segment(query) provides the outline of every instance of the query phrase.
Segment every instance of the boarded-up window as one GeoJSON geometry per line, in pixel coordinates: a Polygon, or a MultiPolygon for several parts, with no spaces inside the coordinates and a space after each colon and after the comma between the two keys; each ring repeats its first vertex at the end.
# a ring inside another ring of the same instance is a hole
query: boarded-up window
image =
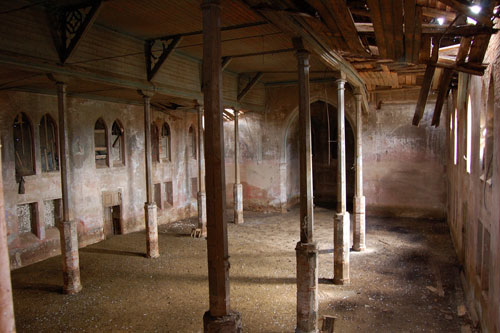
{"type": "Polygon", "coordinates": [[[60,199],[56,199],[54,200],[50,200],[44,201],[44,219],[45,229],[56,227],[58,222],[61,218],[61,201],[60,199]]]}
{"type": "Polygon", "coordinates": [[[158,184],[154,184],[154,200],[156,204],[158,209],[162,209],[163,208],[162,201],[161,189],[161,185],[159,182],[158,184]]]}
{"type": "Polygon", "coordinates": [[[159,160],[159,137],[158,128],[155,124],[151,124],[151,138],[152,160],[156,162],[160,161],[159,160]]]}
{"type": "Polygon", "coordinates": [[[197,198],[198,186],[198,180],[195,176],[194,178],[191,178],[191,194],[193,198],[197,198]]]}
{"type": "Polygon", "coordinates": [[[172,181],[170,181],[165,183],[166,202],[171,208],[173,205],[174,200],[173,195],[173,185],[172,181]]]}
{"type": "Polygon", "coordinates": [[[108,164],[108,145],[107,128],[105,123],[103,119],[98,119],[96,123],[95,122],[94,133],[95,157],[96,167],[106,167],[108,164]]]}
{"type": "Polygon", "coordinates": [[[161,133],[160,142],[160,158],[163,160],[167,161],[171,161],[171,135],[170,128],[167,122],[163,124],[161,133]]]}
{"type": "Polygon", "coordinates": [[[196,159],[197,150],[196,149],[196,135],[193,126],[191,126],[189,127],[188,138],[188,144],[189,154],[192,156],[190,157],[196,159]]]}
{"type": "Polygon", "coordinates": [[[26,204],[22,204],[17,206],[18,230],[19,234],[28,233],[30,232],[34,234],[36,233],[37,213],[37,203],[28,203],[26,204]]]}
{"type": "Polygon", "coordinates": [[[42,172],[58,171],[59,169],[58,144],[57,146],[57,129],[55,122],[50,115],[47,114],[42,117],[40,124],[39,132],[40,136],[40,146],[41,162],[42,172]]]}
{"type": "Polygon", "coordinates": [[[26,176],[35,174],[35,169],[33,143],[33,135],[31,122],[24,113],[19,113],[16,117],[13,124],[15,159],[16,176],[26,176]]]}
{"type": "Polygon", "coordinates": [[[124,131],[123,127],[117,119],[112,125],[111,138],[111,160],[113,166],[117,166],[124,165],[124,131]]]}

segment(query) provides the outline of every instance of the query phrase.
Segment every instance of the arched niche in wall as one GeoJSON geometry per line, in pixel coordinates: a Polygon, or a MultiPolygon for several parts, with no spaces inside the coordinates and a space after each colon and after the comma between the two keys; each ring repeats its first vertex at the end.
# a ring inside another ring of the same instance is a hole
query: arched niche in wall
{"type": "Polygon", "coordinates": [[[58,171],[59,169],[58,143],[57,136],[57,128],[56,123],[52,117],[48,113],[42,117],[39,126],[40,152],[41,160],[41,166],[42,172],[47,172],[58,171]]]}
{"type": "Polygon", "coordinates": [[[15,165],[16,177],[26,176],[35,174],[35,168],[33,128],[30,120],[24,112],[17,114],[13,123],[13,132],[15,160],[15,165]]]}

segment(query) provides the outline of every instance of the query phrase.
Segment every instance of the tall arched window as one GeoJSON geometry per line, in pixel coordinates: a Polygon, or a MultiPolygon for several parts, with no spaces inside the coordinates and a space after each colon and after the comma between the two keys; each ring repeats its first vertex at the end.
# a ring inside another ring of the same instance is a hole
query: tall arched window
{"type": "Polygon", "coordinates": [[[151,124],[151,138],[152,160],[156,162],[160,161],[159,160],[159,137],[158,128],[155,124],[151,124]]]}
{"type": "Polygon", "coordinates": [[[188,138],[189,152],[192,158],[196,159],[197,156],[196,155],[197,152],[196,147],[196,135],[193,126],[190,126],[189,129],[188,134],[188,138]]]}
{"type": "Polygon", "coordinates": [[[35,174],[34,151],[32,124],[25,113],[21,112],[16,117],[13,124],[14,145],[15,155],[15,162],[16,176],[26,176],[35,174]]]}
{"type": "Polygon", "coordinates": [[[59,171],[59,158],[58,154],[57,133],[57,128],[55,122],[50,115],[47,114],[42,117],[40,124],[39,130],[40,144],[41,164],[42,172],[59,171]]]}
{"type": "Polygon", "coordinates": [[[171,134],[169,125],[165,122],[162,127],[161,135],[160,140],[160,157],[162,160],[171,161],[171,134]]]}
{"type": "Polygon", "coordinates": [[[115,120],[112,126],[111,135],[111,143],[110,156],[113,166],[123,165],[125,160],[124,157],[124,131],[123,127],[119,121],[120,120],[115,120]]]}
{"type": "Polygon", "coordinates": [[[94,129],[94,137],[95,157],[96,167],[104,167],[108,166],[108,145],[107,128],[104,120],[101,118],[96,121],[94,129]]]}

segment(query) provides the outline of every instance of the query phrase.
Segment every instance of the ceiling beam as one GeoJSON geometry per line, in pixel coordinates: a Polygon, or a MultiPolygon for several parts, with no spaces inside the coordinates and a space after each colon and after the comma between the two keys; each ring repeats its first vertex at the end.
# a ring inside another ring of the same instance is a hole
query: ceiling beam
{"type": "Polygon", "coordinates": [[[275,54],[284,53],[294,52],[296,50],[292,48],[287,48],[289,49],[282,49],[266,51],[257,52],[240,54],[229,55],[222,57],[225,58],[235,58],[248,57],[264,55],[271,55],[275,54]]]}
{"type": "MultiPolygon", "coordinates": [[[[242,29],[259,26],[268,24],[268,22],[264,21],[258,21],[256,22],[252,22],[235,25],[228,26],[222,27],[221,26],[220,31],[228,31],[242,29]]],[[[198,35],[200,35],[204,32],[201,30],[196,30],[198,31],[194,31],[182,33],[167,35],[155,38],[153,39],[168,40],[178,37],[184,37],[198,35]]]]}
{"type": "Polygon", "coordinates": [[[473,4],[467,5],[465,4],[460,1],[454,0],[439,0],[439,1],[448,6],[452,8],[458,12],[472,18],[478,22],[488,27],[492,27],[493,23],[492,24],[491,17],[492,13],[490,13],[490,16],[485,15],[481,13],[476,14],[472,12],[470,8],[473,4]]]}
{"type": "Polygon", "coordinates": [[[449,68],[445,68],[442,72],[440,76],[438,88],[438,93],[436,102],[432,121],[431,125],[437,127],[438,127],[440,123],[440,119],[443,105],[449,90],[451,81],[455,70],[449,68]]]}
{"type": "MultiPolygon", "coordinates": [[[[414,126],[418,126],[421,119],[422,119],[425,109],[425,107],[429,93],[433,78],[436,66],[428,64],[424,75],[424,79],[422,83],[420,91],[419,96],[415,110],[414,117],[412,123],[414,126]]],[[[439,44],[437,41],[433,46],[431,60],[432,63],[436,63],[438,59],[439,51],[439,44]]]]}
{"type": "Polygon", "coordinates": [[[147,80],[152,81],[166,60],[173,51],[179,44],[181,41],[182,37],[175,37],[170,40],[149,40],[145,41],[145,54],[146,62],[147,80]],[[162,46],[162,51],[159,56],[155,56],[153,49],[156,43],[156,42],[160,42],[162,46]],[[168,45],[165,43],[168,42],[168,45]]]}

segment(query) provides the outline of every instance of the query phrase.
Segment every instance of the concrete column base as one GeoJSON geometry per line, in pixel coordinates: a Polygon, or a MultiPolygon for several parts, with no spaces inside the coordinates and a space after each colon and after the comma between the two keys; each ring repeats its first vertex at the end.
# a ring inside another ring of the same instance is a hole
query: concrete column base
{"type": "Polygon", "coordinates": [[[149,258],[159,258],[158,232],[157,213],[157,208],[156,203],[152,202],[153,203],[145,203],[146,230],[147,244],[147,252],[146,256],[149,258]]]}
{"type": "Polygon", "coordinates": [[[206,237],[207,235],[207,230],[206,225],[207,221],[206,208],[206,193],[204,192],[198,192],[197,198],[198,210],[198,228],[199,228],[201,232],[200,237],[206,237]]]}
{"type": "Polygon", "coordinates": [[[238,333],[242,332],[241,320],[241,316],[239,312],[231,311],[227,316],[213,317],[211,316],[210,311],[206,311],[203,317],[204,329],[204,333],[238,333]]]}
{"type": "Polygon", "coordinates": [[[81,291],[82,287],[80,277],[78,242],[78,238],[76,224],[74,221],[62,221],[60,225],[60,231],[61,251],[63,262],[63,279],[64,283],[63,288],[63,293],[68,294],[75,294],[81,291]]]}
{"type": "Polygon", "coordinates": [[[334,218],[334,284],[342,285],[346,285],[350,283],[349,272],[350,227],[350,216],[348,212],[341,214],[336,214],[334,218]]]}
{"type": "Polygon", "coordinates": [[[297,325],[295,333],[318,332],[318,328],[317,324],[318,318],[318,247],[316,242],[312,243],[306,243],[298,242],[296,246],[297,270],[297,325]]]}
{"type": "Polygon", "coordinates": [[[243,215],[243,185],[239,183],[235,183],[237,184],[234,184],[233,192],[234,196],[234,223],[237,224],[241,224],[244,222],[243,215]]]}
{"type": "Polygon", "coordinates": [[[365,196],[359,196],[361,197],[354,196],[354,219],[353,242],[353,251],[362,251],[366,250],[365,237],[365,229],[366,231],[365,222],[365,196]]]}

